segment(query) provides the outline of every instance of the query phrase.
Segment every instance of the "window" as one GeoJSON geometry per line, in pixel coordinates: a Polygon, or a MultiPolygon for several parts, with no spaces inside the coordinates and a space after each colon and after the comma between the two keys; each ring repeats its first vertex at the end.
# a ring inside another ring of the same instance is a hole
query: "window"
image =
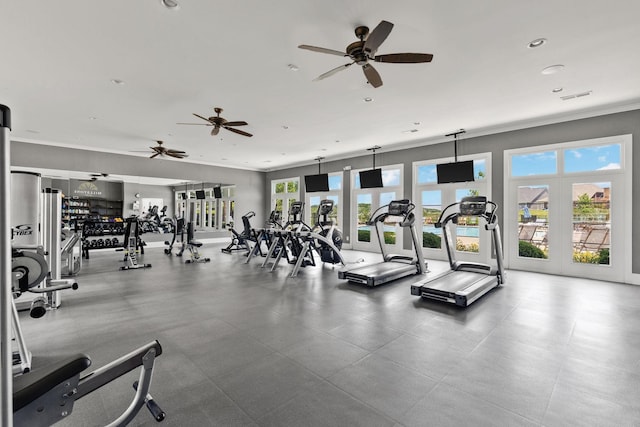
{"type": "Polygon", "coordinates": [[[617,169],[621,168],[621,144],[610,144],[612,145],[573,148],[564,150],[564,172],[569,173],[593,171],[599,171],[617,169]]]}
{"type": "MultiPolygon", "coordinates": [[[[460,201],[462,197],[479,195],[486,196],[490,199],[490,175],[491,153],[484,153],[470,156],[459,156],[457,161],[473,161],[474,181],[470,182],[438,183],[437,169],[436,165],[453,162],[454,158],[447,158],[435,159],[414,163],[414,203],[419,207],[416,211],[416,222],[422,238],[422,246],[424,250],[425,256],[436,259],[448,260],[443,241],[442,229],[435,227],[444,209],[451,204],[460,201]]],[[[449,228],[453,247],[455,243],[456,256],[464,260],[489,263],[491,253],[490,238],[479,222],[477,217],[459,217],[458,224],[451,224],[449,228]]]]}
{"type": "MultiPolygon", "coordinates": [[[[391,201],[403,198],[402,174],[403,170],[402,165],[381,166],[383,188],[360,188],[359,170],[352,170],[351,177],[353,185],[353,191],[351,212],[353,212],[351,220],[351,228],[355,234],[352,243],[354,249],[379,252],[380,250],[377,238],[372,235],[375,231],[373,226],[366,224],[370,217],[379,207],[386,205],[391,201]]],[[[402,248],[402,233],[398,231],[399,226],[395,222],[383,224],[384,244],[402,248]]]]}
{"type": "Polygon", "coordinates": [[[515,177],[553,174],[557,173],[557,151],[547,151],[545,152],[537,152],[511,156],[511,176],[515,177]]]}
{"type": "Polygon", "coordinates": [[[306,193],[306,205],[305,220],[312,228],[318,220],[317,213],[321,200],[326,199],[331,199],[334,203],[334,207],[329,217],[338,228],[342,220],[342,207],[340,203],[342,196],[342,188],[343,172],[329,173],[329,191],[323,192],[306,193]]]}
{"type": "Polygon", "coordinates": [[[274,206],[274,209],[282,213],[282,218],[287,218],[290,206],[294,202],[300,200],[299,189],[299,177],[294,178],[290,178],[277,180],[273,180],[271,184],[272,190],[271,201],[271,205],[274,206]]]}

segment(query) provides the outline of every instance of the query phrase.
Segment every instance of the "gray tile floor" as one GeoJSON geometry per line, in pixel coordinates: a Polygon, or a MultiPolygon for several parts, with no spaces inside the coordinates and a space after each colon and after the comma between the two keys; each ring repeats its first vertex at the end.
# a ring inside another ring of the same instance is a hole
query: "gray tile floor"
{"type": "MultiPolygon", "coordinates": [[[[375,288],[347,284],[337,278],[337,270],[327,266],[306,268],[295,278],[288,278],[289,265],[282,265],[273,273],[260,268],[260,259],[245,266],[242,254],[221,254],[221,245],[208,245],[201,251],[213,261],[207,264],[184,265],[180,258],[165,256],[160,248],[147,249],[143,261],[154,264],[150,270],[118,271],[122,254],[109,251],[94,252],[79,276],[80,290],[64,294],[62,308],[36,320],[21,315],[23,327],[37,366],[50,359],[82,351],[90,355],[96,368],[155,338],[161,342],[164,352],[158,360],[151,392],[168,414],[164,426],[577,426],[640,426],[640,287],[510,270],[507,283],[466,309],[423,300],[410,295],[411,277],[375,288]]],[[[78,402],[72,415],[59,425],[99,426],[114,418],[128,403],[137,374],[132,373],[78,402]]],[[[345,251],[345,258],[375,260],[379,255],[345,251]]],[[[156,425],[145,410],[134,420],[135,425],[156,425]]],[[[430,262],[431,271],[446,268],[444,263],[430,262]]]]}

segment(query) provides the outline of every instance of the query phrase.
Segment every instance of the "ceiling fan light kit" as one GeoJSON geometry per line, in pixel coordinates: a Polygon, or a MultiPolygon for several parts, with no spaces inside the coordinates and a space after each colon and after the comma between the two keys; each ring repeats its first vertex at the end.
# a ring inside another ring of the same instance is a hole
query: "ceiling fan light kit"
{"type": "Polygon", "coordinates": [[[368,27],[364,26],[357,26],[354,33],[359,40],[350,44],[346,47],[345,52],[309,45],[298,45],[299,48],[316,52],[351,58],[352,62],[342,65],[320,75],[314,79],[314,81],[321,80],[333,75],[349,67],[354,64],[360,65],[362,68],[368,83],[375,88],[382,86],[383,82],[379,73],[368,61],[391,63],[420,63],[431,62],[433,58],[433,54],[421,53],[399,53],[380,55],[375,55],[379,47],[386,39],[393,28],[393,24],[383,20],[370,33],[368,27]]]}

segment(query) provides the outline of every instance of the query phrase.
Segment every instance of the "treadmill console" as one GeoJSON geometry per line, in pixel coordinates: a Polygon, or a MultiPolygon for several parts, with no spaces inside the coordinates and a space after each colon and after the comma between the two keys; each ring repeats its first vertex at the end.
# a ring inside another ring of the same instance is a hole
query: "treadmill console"
{"type": "Polygon", "coordinates": [[[484,196],[471,196],[462,198],[460,205],[460,214],[466,216],[479,216],[485,213],[486,209],[487,202],[487,198],[484,196]]]}
{"type": "Polygon", "coordinates": [[[393,216],[401,216],[405,215],[409,212],[410,202],[407,198],[402,200],[395,200],[390,202],[388,206],[388,215],[393,216]]]}

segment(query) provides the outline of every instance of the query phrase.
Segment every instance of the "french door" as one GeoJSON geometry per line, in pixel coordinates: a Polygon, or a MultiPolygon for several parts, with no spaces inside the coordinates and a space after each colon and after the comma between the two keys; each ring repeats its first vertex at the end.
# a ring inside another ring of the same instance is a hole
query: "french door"
{"type": "MultiPolygon", "coordinates": [[[[374,225],[368,225],[367,222],[377,209],[403,197],[402,190],[402,165],[382,167],[383,188],[360,188],[359,179],[359,171],[352,171],[352,208],[351,229],[355,231],[351,241],[353,249],[375,252],[380,252],[380,246],[374,225]]],[[[403,249],[402,236],[402,228],[394,221],[390,220],[380,227],[383,232],[383,243],[388,253],[398,253],[403,249]]]]}
{"type": "MultiPolygon", "coordinates": [[[[463,156],[458,160],[474,160],[474,181],[453,183],[438,184],[437,164],[452,162],[453,158],[436,159],[414,163],[414,199],[418,208],[416,212],[416,222],[422,242],[422,252],[427,259],[448,260],[441,228],[435,226],[444,209],[451,204],[460,202],[463,197],[472,196],[485,196],[491,201],[490,187],[491,157],[490,153],[485,153],[472,156],[463,156]]],[[[459,216],[457,224],[449,224],[450,238],[451,244],[455,246],[455,256],[457,260],[490,264],[492,255],[491,250],[491,234],[484,229],[485,222],[475,217],[467,217],[459,216]]],[[[458,211],[457,207],[446,213],[452,213],[458,211]]]]}
{"type": "Polygon", "coordinates": [[[630,178],[631,140],[629,135],[540,147],[526,150],[511,150],[505,153],[505,189],[505,218],[508,231],[506,238],[506,255],[509,268],[622,282],[630,268],[630,260],[626,249],[625,230],[630,230],[630,178]]]}

